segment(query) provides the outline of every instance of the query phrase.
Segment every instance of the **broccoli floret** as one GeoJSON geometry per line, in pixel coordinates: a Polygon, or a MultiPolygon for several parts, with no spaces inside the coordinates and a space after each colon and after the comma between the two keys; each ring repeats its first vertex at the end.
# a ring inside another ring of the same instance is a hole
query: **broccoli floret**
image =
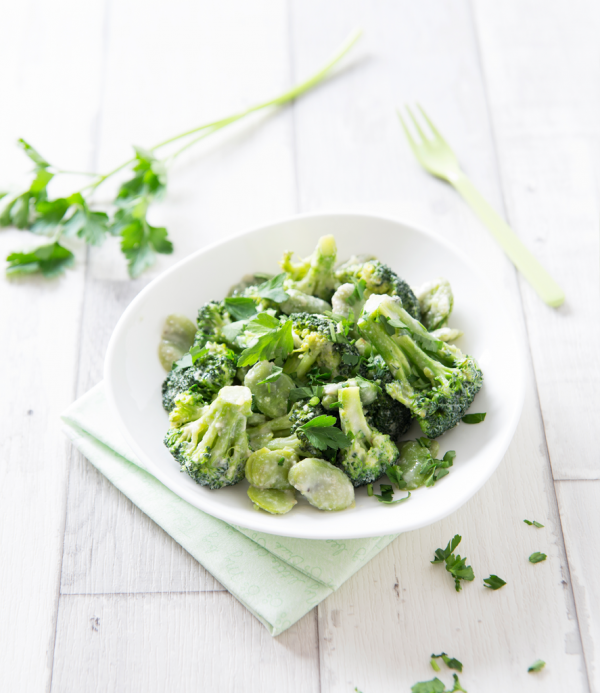
{"type": "Polygon", "coordinates": [[[464,355],[458,348],[432,338],[425,328],[404,310],[399,299],[385,296],[371,296],[367,303],[358,327],[363,337],[369,341],[384,359],[394,379],[384,387],[389,395],[409,408],[418,421],[422,430],[428,438],[435,438],[457,424],[470,406],[483,381],[482,373],[473,357],[464,355]]]}
{"type": "Polygon", "coordinates": [[[334,237],[330,235],[320,238],[313,254],[297,263],[292,262],[292,252],[286,252],[279,264],[288,277],[284,286],[317,297],[326,301],[330,301],[333,294],[339,284],[335,279],[334,268],[337,253],[337,249],[334,237]]]}
{"type": "Polygon", "coordinates": [[[355,321],[360,315],[366,301],[366,297],[360,287],[353,283],[344,283],[336,290],[331,300],[332,306],[332,312],[347,319],[352,315],[355,321]]]}
{"type": "Polygon", "coordinates": [[[178,427],[187,423],[198,419],[206,406],[206,402],[201,394],[191,391],[186,391],[177,395],[174,400],[174,406],[169,415],[169,420],[172,427],[178,427]]]}
{"type": "Polygon", "coordinates": [[[186,472],[199,484],[214,489],[235,484],[244,478],[245,466],[249,453],[246,429],[247,418],[251,413],[252,394],[248,388],[241,386],[223,387],[214,401],[196,420],[177,428],[169,428],[164,441],[166,446],[181,466],[181,470],[186,472]]]}
{"type": "Polygon", "coordinates": [[[332,412],[326,412],[324,408],[319,402],[313,402],[312,398],[311,400],[298,402],[293,405],[289,415],[289,419],[291,423],[291,432],[296,435],[301,445],[303,457],[308,457],[323,458],[332,461],[335,457],[336,452],[332,449],[320,450],[314,447],[309,441],[304,431],[300,430],[300,427],[318,416],[325,415],[331,415],[332,412]]]}
{"type": "Polygon", "coordinates": [[[308,372],[316,365],[325,372],[331,373],[331,378],[348,378],[359,361],[360,355],[354,345],[350,344],[340,329],[342,324],[321,315],[301,313],[291,315],[296,348],[293,354],[288,358],[284,367],[284,372],[303,380],[308,372]]]}
{"type": "Polygon", "coordinates": [[[198,311],[197,324],[197,330],[194,342],[194,347],[203,347],[209,342],[223,343],[227,342],[222,331],[225,326],[229,325],[232,321],[231,317],[226,309],[223,301],[212,301],[203,305],[198,311]]]}
{"type": "Polygon", "coordinates": [[[350,387],[339,390],[339,400],[341,405],[339,410],[342,431],[351,439],[351,446],[340,450],[338,456],[338,463],[350,479],[354,486],[361,486],[372,482],[380,478],[385,472],[388,466],[394,464],[399,454],[396,445],[391,441],[390,436],[382,433],[368,424],[364,414],[358,387],[350,387]]]}
{"type": "Polygon", "coordinates": [[[420,322],[430,331],[436,330],[447,326],[448,318],[452,311],[454,301],[453,294],[449,281],[441,277],[433,281],[429,282],[420,287],[416,292],[421,312],[420,322]]]}
{"type": "Polygon", "coordinates": [[[378,393],[371,403],[363,401],[367,422],[381,432],[390,436],[395,441],[409,429],[411,422],[411,412],[405,405],[389,396],[385,388],[394,380],[390,370],[380,355],[377,355],[361,362],[359,371],[361,376],[367,379],[365,382],[373,381],[378,387],[378,393]]]}
{"type": "Polygon", "coordinates": [[[175,405],[175,398],[182,392],[189,391],[201,395],[208,404],[215,397],[220,388],[231,385],[236,374],[236,356],[226,345],[207,342],[205,347],[196,357],[195,363],[188,367],[177,367],[169,373],[162,386],[162,396],[163,406],[169,413],[175,405]]]}
{"type": "Polygon", "coordinates": [[[337,270],[336,277],[340,283],[350,283],[362,280],[365,282],[365,294],[367,298],[373,294],[386,294],[399,297],[405,310],[416,320],[420,320],[420,308],[419,303],[414,293],[407,283],[386,265],[377,260],[372,260],[361,264],[351,265],[345,265],[337,270]]]}

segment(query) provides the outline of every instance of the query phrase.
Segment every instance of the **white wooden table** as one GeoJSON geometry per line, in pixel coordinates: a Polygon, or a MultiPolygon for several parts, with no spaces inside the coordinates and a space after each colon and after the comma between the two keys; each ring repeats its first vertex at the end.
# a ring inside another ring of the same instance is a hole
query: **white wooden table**
{"type": "MultiPolygon", "coordinates": [[[[132,143],[145,145],[282,91],[320,65],[351,29],[363,26],[366,38],[340,75],[286,110],[248,122],[189,152],[172,173],[168,196],[153,217],[169,228],[177,250],[139,280],[128,281],[116,241],[90,252],[79,246],[77,268],[58,281],[0,279],[1,378],[0,589],[0,690],[9,692],[205,691],[363,693],[407,692],[416,681],[433,678],[428,655],[444,650],[464,662],[463,685],[470,691],[600,691],[600,468],[598,464],[599,308],[598,255],[598,139],[600,132],[600,4],[594,0],[320,0],[189,1],[34,0],[0,6],[2,85],[0,117],[0,184],[11,183],[29,167],[13,140],[24,136],[61,168],[108,170],[128,155],[132,143]],[[59,429],[59,412],[101,379],[105,348],[115,323],[131,299],[159,272],[209,241],[288,214],[326,209],[373,211],[415,222],[462,246],[495,284],[515,316],[514,325],[498,324],[498,339],[509,329],[521,337],[529,364],[526,401],[518,431],[501,466],[485,487],[456,514],[431,527],[402,536],[304,619],[275,639],[197,563],[72,450],[59,429]],[[393,112],[397,105],[417,99],[428,109],[456,150],[466,170],[566,290],[567,303],[557,311],[543,306],[453,190],[423,173],[411,156],[393,112]],[[432,553],[458,531],[478,579],[457,595],[446,572],[430,565],[432,553]],[[498,593],[482,588],[481,579],[494,572],[509,583],[498,593]],[[548,554],[547,562],[532,566],[526,558],[536,549],[548,554]],[[526,668],[539,657],[548,663],[542,674],[528,674],[526,668]],[[545,529],[526,527],[523,518],[540,520],[545,529]]],[[[21,231],[0,232],[1,255],[31,242],[21,231]]]]}

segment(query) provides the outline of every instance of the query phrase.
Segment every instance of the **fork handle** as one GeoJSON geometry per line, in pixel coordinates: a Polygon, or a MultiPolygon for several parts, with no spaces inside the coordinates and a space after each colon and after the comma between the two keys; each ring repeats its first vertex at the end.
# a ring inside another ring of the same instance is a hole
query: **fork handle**
{"type": "Polygon", "coordinates": [[[520,240],[514,232],[483,197],[467,177],[463,175],[451,183],[487,227],[513,263],[547,304],[553,307],[561,306],[566,298],[562,289],[520,240]]]}

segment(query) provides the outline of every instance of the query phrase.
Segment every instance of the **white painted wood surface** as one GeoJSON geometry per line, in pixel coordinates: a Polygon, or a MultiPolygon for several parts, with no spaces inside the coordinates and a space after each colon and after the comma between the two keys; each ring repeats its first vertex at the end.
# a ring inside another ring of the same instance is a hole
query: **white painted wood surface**
{"type": "MultiPolygon", "coordinates": [[[[600,594],[598,590],[598,458],[593,415],[598,412],[598,262],[599,8],[593,0],[559,1],[378,0],[173,2],[95,0],[84,4],[65,0],[51,7],[41,2],[1,7],[0,63],[8,67],[0,119],[0,183],[10,183],[27,165],[11,143],[22,135],[63,167],[108,169],[127,156],[132,143],[148,145],[179,130],[277,93],[310,72],[354,26],[363,26],[367,36],[341,75],[285,111],[255,120],[192,150],[171,174],[168,199],[155,211],[155,220],[169,227],[177,250],[137,282],[128,281],[115,242],[89,253],[80,248],[77,268],[59,281],[0,281],[0,328],[3,334],[0,520],[0,689],[26,691],[211,691],[396,692],[434,675],[427,662],[430,652],[445,650],[465,663],[462,683],[469,691],[600,691],[600,594]],[[526,405],[516,436],[499,471],[478,495],[453,516],[429,528],[400,537],[324,603],[276,640],[215,580],[64,442],[56,421],[63,407],[100,380],[108,336],[126,305],[155,274],[198,247],[243,228],[292,213],[336,208],[375,211],[415,221],[465,248],[503,292],[515,315],[514,327],[532,358],[526,405]],[[417,100],[424,104],[452,144],[471,177],[563,284],[569,300],[559,312],[543,307],[453,191],[426,175],[412,158],[393,114],[396,106],[417,100]],[[478,578],[457,595],[445,570],[429,563],[434,550],[457,532],[478,578]],[[498,593],[484,589],[481,580],[494,572],[509,583],[498,593]],[[538,657],[549,663],[540,675],[527,674],[527,666],[538,657]],[[547,562],[531,566],[526,557],[536,549],[549,554],[547,562]],[[544,523],[540,530],[522,524],[525,517],[544,523]]],[[[1,232],[2,253],[30,240],[18,231],[1,232]]]]}

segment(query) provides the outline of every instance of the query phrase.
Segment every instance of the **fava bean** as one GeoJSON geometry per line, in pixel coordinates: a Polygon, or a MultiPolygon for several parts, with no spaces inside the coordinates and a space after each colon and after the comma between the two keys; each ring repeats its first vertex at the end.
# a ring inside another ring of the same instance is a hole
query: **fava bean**
{"type": "Polygon", "coordinates": [[[246,478],[252,486],[262,489],[277,489],[282,490],[292,488],[288,480],[288,473],[292,466],[298,461],[298,457],[290,450],[271,451],[265,447],[251,454],[246,463],[246,478]]]}
{"type": "Polygon", "coordinates": [[[158,353],[161,364],[166,371],[171,371],[174,362],[177,361],[189,350],[193,343],[196,331],[196,325],[186,317],[178,314],[174,314],[168,316],[164,324],[158,349],[158,353]]]}
{"type": "Polygon", "coordinates": [[[259,410],[271,418],[277,418],[283,416],[287,413],[288,397],[294,386],[292,379],[282,372],[277,379],[270,382],[261,382],[273,374],[274,364],[268,361],[260,361],[249,370],[244,379],[244,385],[251,390],[259,410]]]}
{"type": "Polygon", "coordinates": [[[354,501],[354,488],[348,477],[338,468],[324,460],[315,458],[306,458],[294,465],[289,472],[288,479],[292,486],[302,493],[312,505],[322,510],[337,511],[349,507],[354,501]]]}
{"type": "Polygon", "coordinates": [[[285,490],[267,489],[261,489],[250,486],[247,493],[249,497],[255,505],[255,507],[266,511],[272,514],[284,514],[290,511],[297,502],[295,498],[295,491],[292,489],[285,490]]]}

